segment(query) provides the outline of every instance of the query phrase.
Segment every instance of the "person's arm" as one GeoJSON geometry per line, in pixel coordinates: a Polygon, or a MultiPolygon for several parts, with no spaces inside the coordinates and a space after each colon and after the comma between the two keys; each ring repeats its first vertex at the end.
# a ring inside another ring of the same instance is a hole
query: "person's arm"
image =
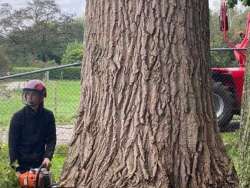
{"type": "Polygon", "coordinates": [[[45,151],[44,158],[46,158],[50,160],[52,159],[54,153],[56,142],[56,132],[55,119],[53,114],[52,112],[49,120],[49,122],[47,135],[46,142],[46,147],[45,151]]]}
{"type": "Polygon", "coordinates": [[[8,143],[9,147],[9,151],[10,165],[14,168],[13,164],[18,159],[17,146],[18,142],[19,144],[19,133],[20,135],[19,128],[20,120],[18,119],[16,113],[12,118],[10,123],[9,134],[9,139],[8,143]]]}

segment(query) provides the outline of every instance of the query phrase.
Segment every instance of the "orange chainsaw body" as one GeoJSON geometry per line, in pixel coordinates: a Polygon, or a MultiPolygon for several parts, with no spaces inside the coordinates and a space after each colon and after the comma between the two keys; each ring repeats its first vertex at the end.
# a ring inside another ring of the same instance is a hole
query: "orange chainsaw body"
{"type": "Polygon", "coordinates": [[[23,188],[36,188],[36,182],[38,174],[38,172],[34,170],[29,170],[31,171],[28,171],[19,175],[18,179],[20,187],[23,188]]]}

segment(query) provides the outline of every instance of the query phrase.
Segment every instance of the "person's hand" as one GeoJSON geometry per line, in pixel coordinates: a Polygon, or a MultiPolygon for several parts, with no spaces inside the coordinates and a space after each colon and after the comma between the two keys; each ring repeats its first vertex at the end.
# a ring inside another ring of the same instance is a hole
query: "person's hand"
{"type": "Polygon", "coordinates": [[[46,158],[45,157],[42,163],[42,164],[45,168],[49,169],[51,165],[50,159],[46,158]]]}

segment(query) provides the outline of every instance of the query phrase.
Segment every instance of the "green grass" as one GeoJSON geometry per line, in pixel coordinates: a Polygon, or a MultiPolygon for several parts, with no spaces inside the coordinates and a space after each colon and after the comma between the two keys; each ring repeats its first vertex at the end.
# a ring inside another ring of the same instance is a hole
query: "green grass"
{"type": "Polygon", "coordinates": [[[239,169],[239,158],[240,158],[238,150],[239,136],[239,130],[231,133],[225,133],[221,134],[222,136],[223,141],[228,155],[231,159],[233,162],[235,166],[237,172],[239,169]]]}
{"type": "Polygon", "coordinates": [[[51,173],[52,171],[53,176],[55,181],[58,182],[60,177],[61,171],[62,173],[63,164],[65,160],[67,154],[68,148],[66,145],[60,145],[56,147],[56,148],[52,162],[51,173]]]}
{"type": "MultiPolygon", "coordinates": [[[[80,81],[69,81],[63,80],[65,81],[50,81],[46,82],[48,96],[45,100],[45,107],[53,111],[56,119],[57,124],[72,124],[75,118],[79,103],[80,95],[80,81]]],[[[0,128],[4,128],[8,127],[11,118],[14,113],[23,107],[21,96],[21,91],[17,89],[13,91],[5,91],[7,96],[0,96],[0,128]]]]}

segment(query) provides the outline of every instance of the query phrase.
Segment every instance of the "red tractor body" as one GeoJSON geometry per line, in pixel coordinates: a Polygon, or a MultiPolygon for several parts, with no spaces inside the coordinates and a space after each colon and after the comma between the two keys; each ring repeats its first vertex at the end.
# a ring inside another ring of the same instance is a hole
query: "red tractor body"
{"type": "Polygon", "coordinates": [[[243,94],[243,90],[244,78],[245,68],[243,67],[236,67],[232,68],[212,68],[211,70],[212,74],[213,86],[213,95],[214,109],[217,119],[218,124],[221,129],[222,130],[226,128],[233,117],[234,114],[240,114],[241,106],[241,99],[243,94]]]}
{"type": "Polygon", "coordinates": [[[234,107],[237,114],[240,112],[241,102],[241,97],[242,99],[244,80],[245,68],[243,67],[235,67],[231,68],[212,68],[212,77],[214,81],[218,82],[222,82],[223,85],[227,86],[232,93],[233,93],[234,99],[234,107]]]}

